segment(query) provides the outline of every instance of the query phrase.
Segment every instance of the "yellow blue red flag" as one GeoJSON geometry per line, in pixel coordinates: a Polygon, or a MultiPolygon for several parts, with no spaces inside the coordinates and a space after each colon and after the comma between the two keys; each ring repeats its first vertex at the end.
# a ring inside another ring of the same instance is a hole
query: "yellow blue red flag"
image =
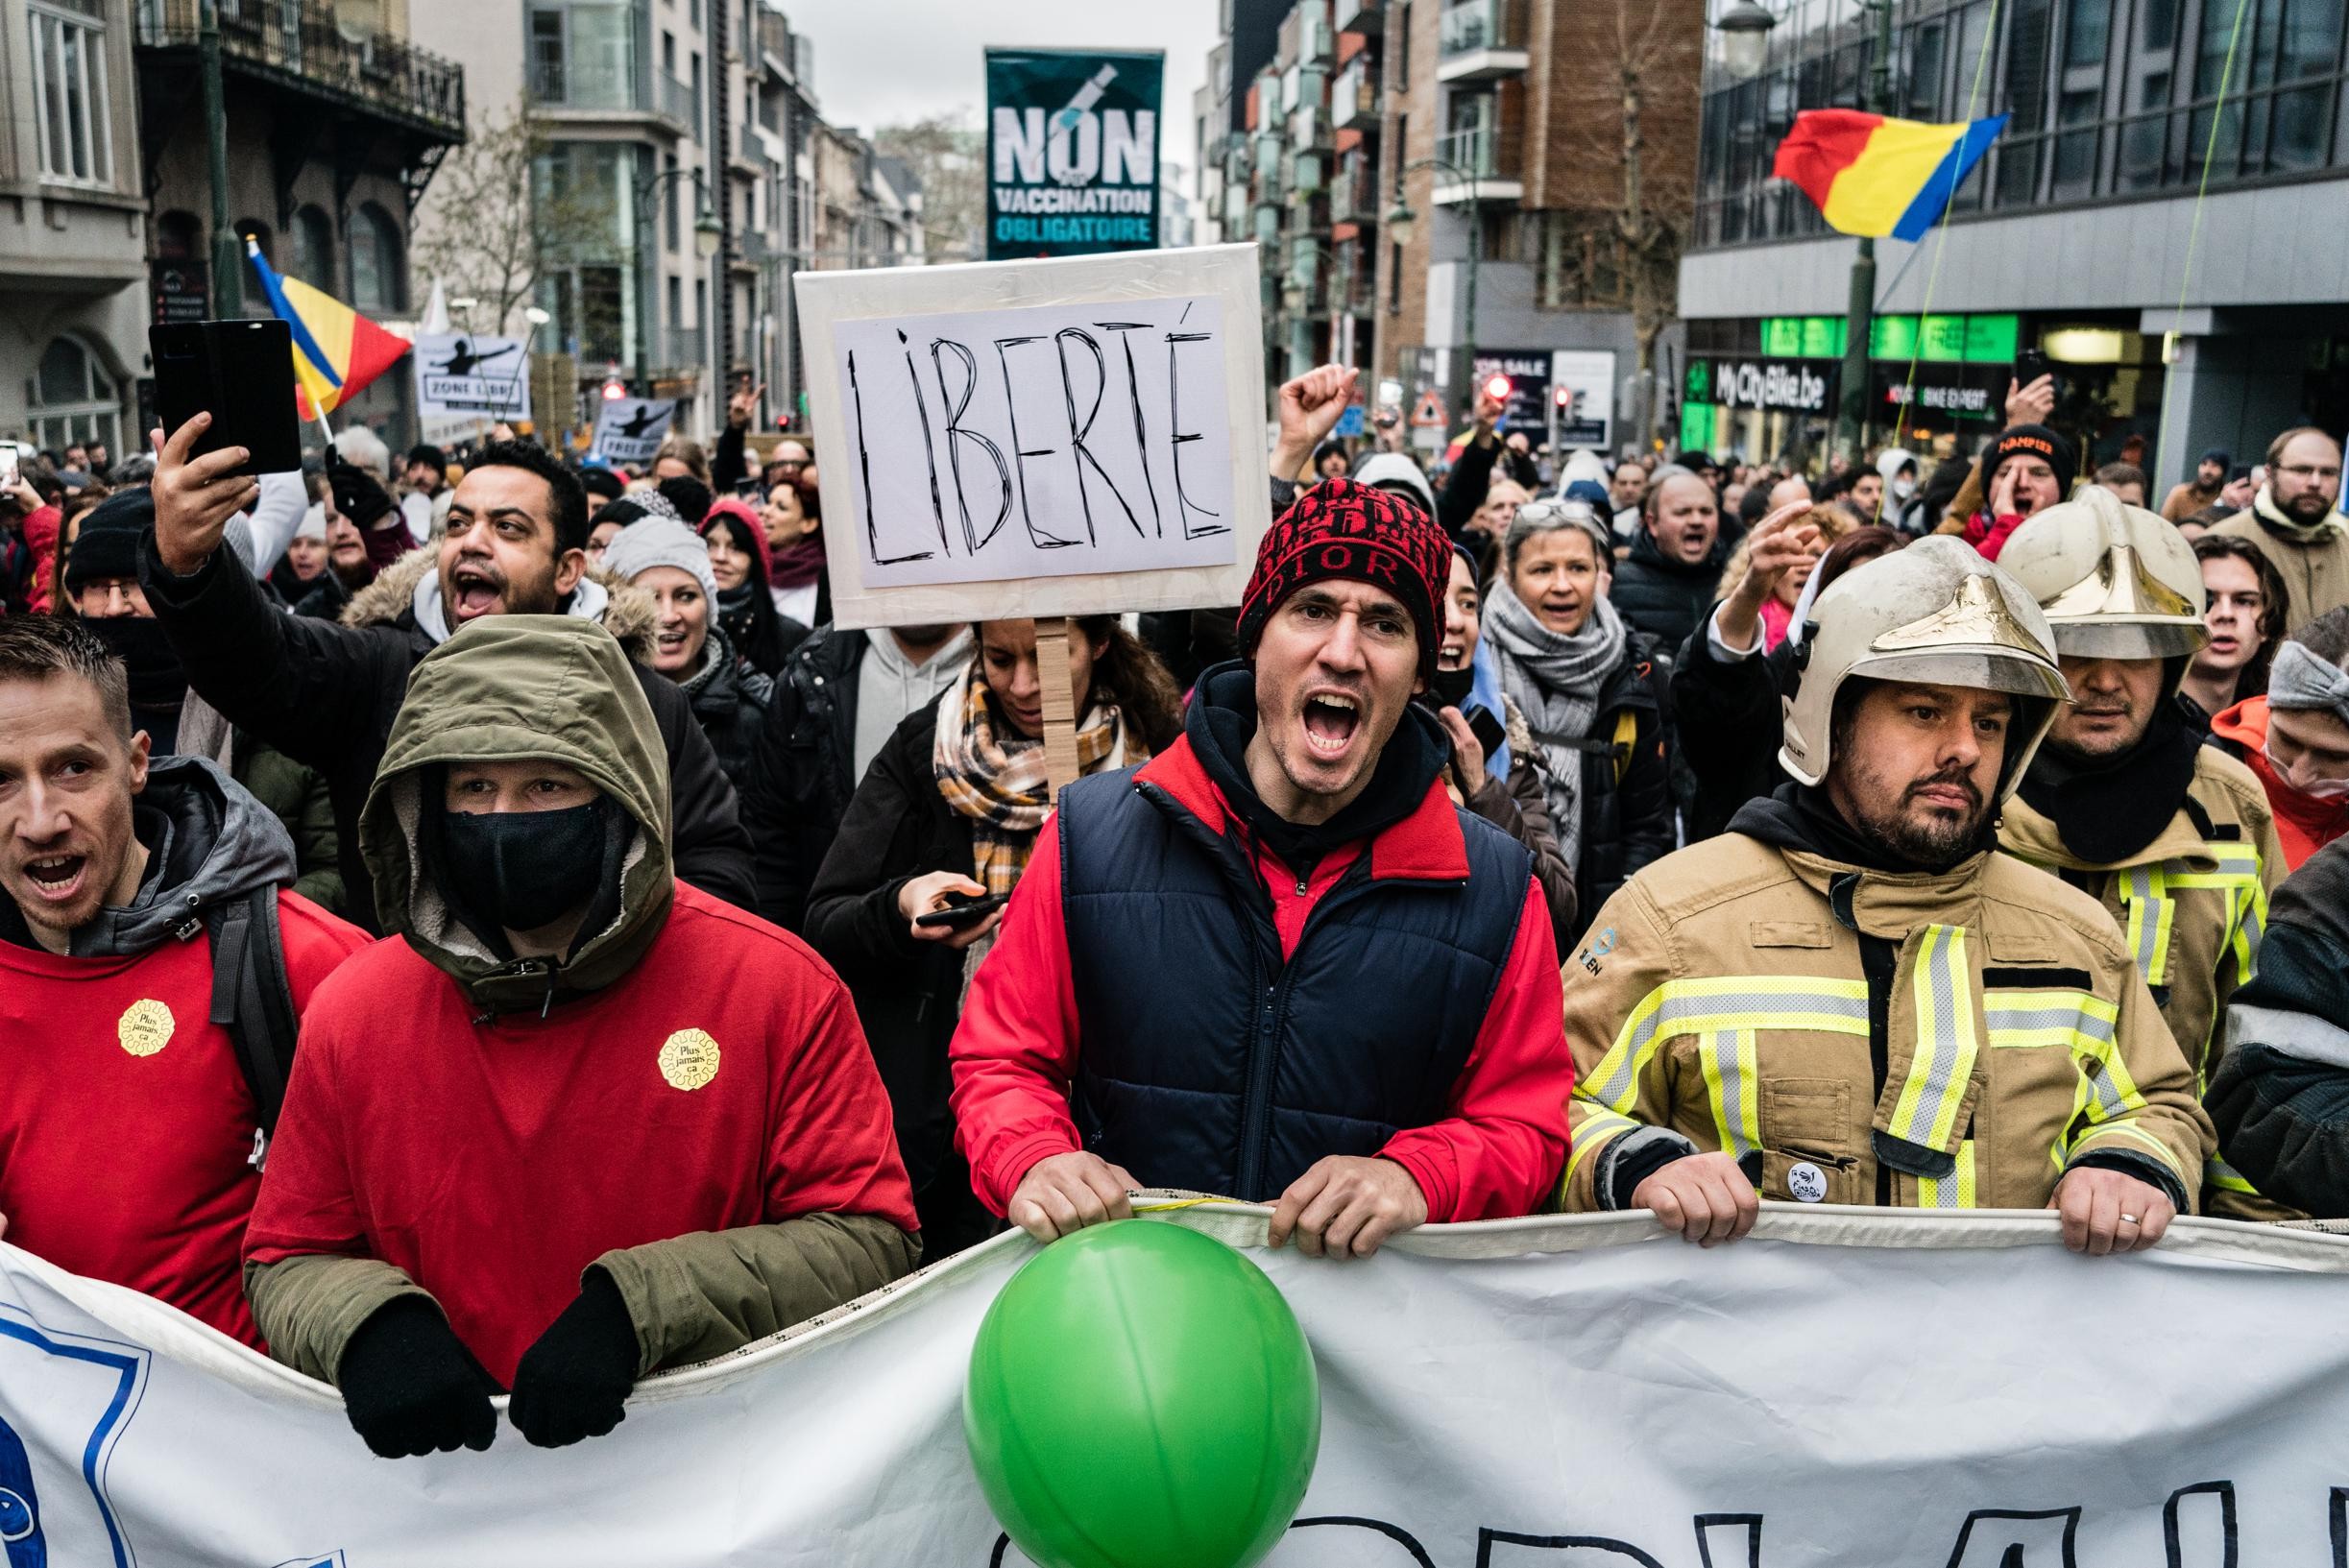
{"type": "Polygon", "coordinates": [[[275,275],[254,239],[247,237],[247,253],[259,277],[276,315],[290,326],[301,416],[307,420],[332,411],[408,353],[413,345],[361,315],[348,305],[303,281],[275,275]]]}
{"type": "Polygon", "coordinates": [[[1919,241],[1939,222],[1956,189],[2008,122],[2006,115],[1951,124],[1929,124],[1843,109],[1802,110],[1776,154],[1773,174],[1801,185],[1834,229],[1850,234],[1919,241]]]}

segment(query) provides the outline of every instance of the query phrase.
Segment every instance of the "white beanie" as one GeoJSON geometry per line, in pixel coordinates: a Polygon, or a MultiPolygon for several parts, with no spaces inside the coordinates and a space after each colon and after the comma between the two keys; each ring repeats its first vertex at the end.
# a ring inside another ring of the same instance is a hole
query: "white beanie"
{"type": "Polygon", "coordinates": [[[648,516],[623,527],[605,548],[602,567],[630,583],[644,571],[657,567],[672,567],[693,575],[708,599],[714,601],[718,592],[705,540],[675,519],[648,516]]]}
{"type": "Polygon", "coordinates": [[[310,504],[293,537],[298,540],[304,539],[324,541],[327,536],[325,506],[323,502],[310,504]]]}
{"type": "Polygon", "coordinates": [[[1436,500],[1432,487],[1418,465],[1408,456],[1398,453],[1378,452],[1370,455],[1358,464],[1352,476],[1355,482],[1369,487],[1381,487],[1408,492],[1432,518],[1436,511],[1436,500]]]}

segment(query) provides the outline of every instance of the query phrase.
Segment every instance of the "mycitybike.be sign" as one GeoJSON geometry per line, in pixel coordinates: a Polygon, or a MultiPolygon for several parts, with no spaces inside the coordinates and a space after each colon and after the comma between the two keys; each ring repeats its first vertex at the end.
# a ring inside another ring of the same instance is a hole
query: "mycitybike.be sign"
{"type": "Polygon", "coordinates": [[[1004,260],[1155,248],[1158,243],[1159,122],[1163,52],[991,49],[985,54],[989,112],[987,149],[987,259],[1004,260]]]}
{"type": "Polygon", "coordinates": [[[1826,415],[1835,407],[1840,368],[1835,361],[1731,357],[1714,357],[1691,362],[1689,377],[1689,400],[1709,402],[1727,408],[1826,415]]]}

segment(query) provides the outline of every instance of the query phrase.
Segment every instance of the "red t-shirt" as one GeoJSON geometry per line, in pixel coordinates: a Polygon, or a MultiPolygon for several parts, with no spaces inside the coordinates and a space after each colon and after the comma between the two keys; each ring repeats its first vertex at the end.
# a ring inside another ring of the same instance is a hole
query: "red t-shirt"
{"type": "MultiPolygon", "coordinates": [[[[0,1212],[9,1218],[6,1240],[78,1274],[121,1284],[159,1298],[250,1346],[261,1343],[241,1290],[239,1254],[260,1179],[251,1165],[257,1112],[228,1031],[208,1022],[213,983],[209,943],[201,932],[133,957],[73,958],[0,941],[0,1212]]],[[[281,942],[296,1006],[304,1009],[327,976],[370,938],[290,890],[279,893],[281,942]]]]}
{"type": "Polygon", "coordinates": [[[247,1259],[267,1263],[314,1252],[376,1258],[398,1266],[438,1299],[460,1338],[500,1383],[510,1384],[520,1356],[576,1295],[582,1271],[606,1250],[827,1212],[874,1214],[912,1233],[918,1224],[893,1135],[890,1109],[844,986],[799,939],[680,882],[666,927],[635,968],[612,985],[550,1011],[502,1014],[486,1023],[456,982],[396,938],[356,956],[324,990],[310,1017],[247,1242],[247,1259]]]}

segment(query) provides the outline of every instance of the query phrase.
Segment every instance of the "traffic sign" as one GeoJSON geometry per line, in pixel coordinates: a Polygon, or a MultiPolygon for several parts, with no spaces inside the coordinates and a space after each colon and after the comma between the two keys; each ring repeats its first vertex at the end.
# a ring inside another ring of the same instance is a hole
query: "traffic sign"
{"type": "Polygon", "coordinates": [[[1442,428],[1447,422],[1444,404],[1440,393],[1433,388],[1422,392],[1412,413],[1410,422],[1413,426],[1442,428]]]}

